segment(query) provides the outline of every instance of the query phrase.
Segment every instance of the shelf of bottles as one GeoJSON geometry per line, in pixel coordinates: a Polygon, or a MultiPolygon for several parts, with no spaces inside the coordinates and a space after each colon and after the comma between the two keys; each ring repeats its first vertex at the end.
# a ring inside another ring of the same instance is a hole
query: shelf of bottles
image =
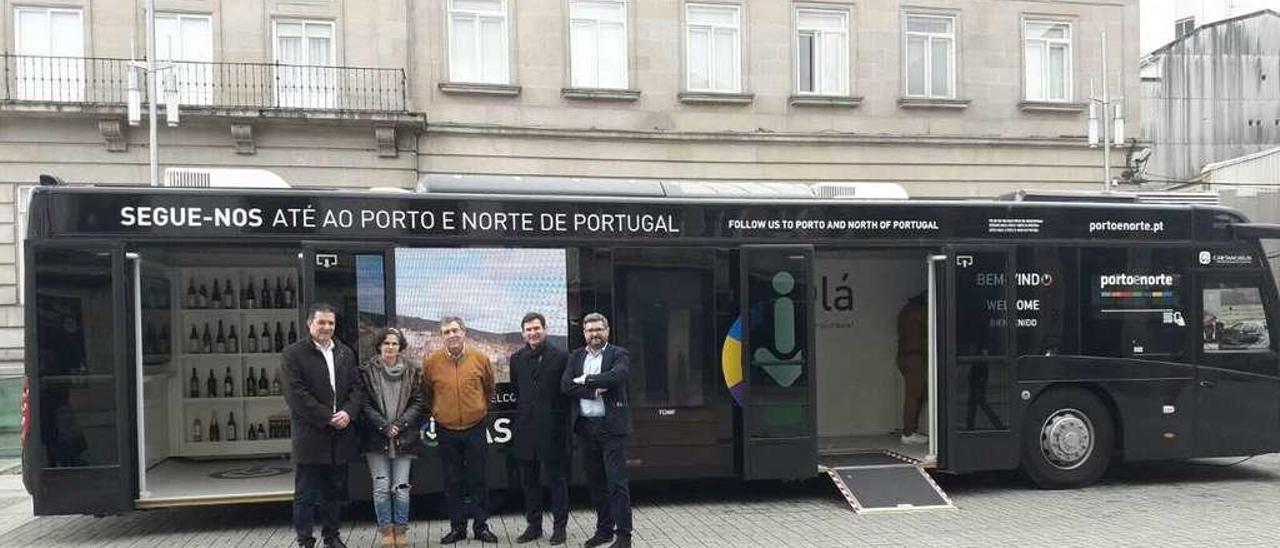
{"type": "Polygon", "coordinates": [[[181,334],[173,343],[179,354],[183,414],[182,456],[227,456],[289,452],[289,414],[283,399],[280,374],[281,352],[301,336],[298,324],[297,271],[290,268],[180,268],[175,326],[181,326],[181,334]]]}

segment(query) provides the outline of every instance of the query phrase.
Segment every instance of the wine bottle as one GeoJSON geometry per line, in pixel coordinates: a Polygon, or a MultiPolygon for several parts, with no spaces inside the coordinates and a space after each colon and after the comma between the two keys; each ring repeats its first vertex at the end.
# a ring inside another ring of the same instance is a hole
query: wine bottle
{"type": "Polygon", "coordinates": [[[209,329],[209,324],[205,322],[202,337],[202,341],[201,352],[207,354],[213,352],[213,341],[209,329]]]}
{"type": "Polygon", "coordinates": [[[192,309],[196,308],[198,303],[198,299],[194,283],[194,278],[189,279],[189,283],[184,304],[185,308],[192,309]]]}
{"type": "Polygon", "coordinates": [[[296,307],[296,300],[295,302],[296,295],[292,277],[286,278],[284,303],[286,308],[292,308],[296,307]]]}
{"type": "Polygon", "coordinates": [[[279,378],[279,371],[277,370],[274,374],[272,381],[271,388],[271,395],[281,395],[281,386],[279,378]]]}
{"type": "Polygon", "coordinates": [[[203,442],[203,426],[201,420],[197,417],[194,421],[193,425],[192,434],[192,442],[203,442]]]}
{"type": "Polygon", "coordinates": [[[234,420],[234,412],[229,412],[229,417],[228,421],[226,425],[227,435],[226,437],[227,441],[237,441],[237,429],[236,424],[234,420]]]}
{"type": "Polygon", "coordinates": [[[253,424],[251,422],[246,431],[246,440],[251,441],[255,441],[257,438],[255,429],[253,424]]]}
{"type": "Polygon", "coordinates": [[[248,374],[245,381],[245,387],[243,393],[245,397],[253,397],[257,396],[257,381],[255,377],[254,367],[248,367],[248,374]]]}
{"type": "Polygon", "coordinates": [[[186,351],[190,354],[195,354],[200,353],[201,347],[201,340],[194,324],[191,328],[191,333],[188,340],[186,351]]]}
{"type": "Polygon", "coordinates": [[[202,283],[198,290],[196,308],[203,309],[208,308],[209,302],[209,294],[206,285],[202,283]]]}
{"type": "Polygon", "coordinates": [[[250,353],[254,353],[258,352],[258,338],[256,332],[255,325],[250,325],[250,331],[247,336],[246,341],[246,352],[250,353]]]}
{"type": "Polygon", "coordinates": [[[191,378],[189,382],[189,398],[200,398],[200,381],[196,369],[193,367],[191,378]]]}
{"type": "Polygon", "coordinates": [[[213,344],[213,352],[219,354],[223,354],[227,352],[227,343],[224,328],[223,320],[218,320],[218,325],[217,334],[213,344]]]}
{"type": "Polygon", "coordinates": [[[247,309],[252,309],[256,308],[256,294],[253,285],[252,279],[249,279],[244,294],[242,301],[243,307],[247,309]]]}
{"type": "Polygon", "coordinates": [[[221,291],[217,282],[216,279],[212,280],[213,290],[209,305],[209,308],[218,309],[223,308],[221,291]]]}
{"type": "Polygon", "coordinates": [[[262,278],[262,287],[261,289],[259,307],[262,308],[271,308],[273,304],[268,284],[267,278],[262,278]]]}
{"type": "Polygon", "coordinates": [[[258,425],[258,431],[257,438],[260,439],[267,439],[265,431],[262,424],[260,422],[258,425]]]}
{"type": "Polygon", "coordinates": [[[209,376],[206,382],[206,397],[211,398],[215,398],[217,395],[217,381],[212,367],[209,371],[209,376]]]}
{"type": "Polygon", "coordinates": [[[234,382],[231,375],[231,371],[230,367],[226,367],[226,375],[224,379],[224,397],[230,398],[234,396],[234,382]]]}
{"type": "Polygon", "coordinates": [[[273,341],[269,331],[269,327],[267,322],[264,322],[264,326],[260,334],[260,348],[262,352],[267,353],[272,352],[273,346],[273,341]]]}
{"type": "Polygon", "coordinates": [[[282,330],[280,322],[276,322],[276,328],[274,334],[274,344],[275,352],[279,353],[283,351],[284,347],[284,334],[282,330]]]}
{"type": "Polygon", "coordinates": [[[231,281],[228,277],[225,281],[225,285],[223,293],[224,304],[224,308],[231,309],[236,308],[236,301],[232,287],[231,281]]]}
{"type": "Polygon", "coordinates": [[[266,369],[265,367],[261,369],[258,383],[257,392],[259,396],[268,396],[270,393],[270,386],[267,378],[266,369]]]}
{"type": "Polygon", "coordinates": [[[158,352],[163,355],[169,355],[171,350],[171,333],[170,328],[167,324],[161,327],[158,344],[158,352]]]}
{"type": "Polygon", "coordinates": [[[277,309],[285,308],[284,293],[281,280],[281,277],[277,276],[274,294],[274,304],[277,309]]]}
{"type": "Polygon", "coordinates": [[[217,421],[217,411],[212,411],[212,417],[209,429],[209,441],[212,442],[220,441],[220,432],[219,427],[217,421]]]}
{"type": "Polygon", "coordinates": [[[293,344],[297,342],[298,335],[296,329],[296,322],[292,321],[290,323],[290,329],[288,333],[288,344],[293,344]]]}
{"type": "Polygon", "coordinates": [[[240,351],[240,344],[235,325],[234,324],[230,326],[230,331],[227,340],[227,353],[238,354],[240,351]]]}

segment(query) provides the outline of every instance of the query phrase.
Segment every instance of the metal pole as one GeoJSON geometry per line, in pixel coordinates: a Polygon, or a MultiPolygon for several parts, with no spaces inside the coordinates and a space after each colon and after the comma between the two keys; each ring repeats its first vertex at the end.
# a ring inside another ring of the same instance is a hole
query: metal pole
{"type": "Polygon", "coordinates": [[[135,405],[137,436],[136,448],[139,495],[144,498],[149,495],[146,478],[147,462],[146,448],[145,409],[145,377],[144,366],[141,285],[141,271],[142,261],[139,253],[133,252],[126,252],[126,258],[133,263],[132,275],[133,285],[132,292],[135,363],[135,387],[136,395],[134,401],[135,405]]]}
{"type": "Polygon", "coordinates": [[[927,460],[936,464],[940,433],[937,419],[938,413],[938,377],[939,369],[938,338],[941,334],[938,325],[939,310],[937,308],[937,302],[940,297],[937,284],[939,267],[944,265],[948,255],[928,255],[927,262],[928,284],[928,304],[927,308],[928,320],[927,418],[929,439],[927,460]]]}
{"type": "Polygon", "coordinates": [[[157,126],[157,109],[156,100],[157,96],[156,73],[155,6],[155,0],[147,0],[146,14],[147,36],[147,87],[149,110],[149,154],[150,186],[159,186],[157,126]]]}
{"type": "Polygon", "coordinates": [[[1104,191],[1110,192],[1112,184],[1110,172],[1110,124],[1111,116],[1108,90],[1109,86],[1109,81],[1107,69],[1107,36],[1105,30],[1102,34],[1101,62],[1102,68],[1102,114],[1100,122],[1102,126],[1103,146],[1104,191]]]}

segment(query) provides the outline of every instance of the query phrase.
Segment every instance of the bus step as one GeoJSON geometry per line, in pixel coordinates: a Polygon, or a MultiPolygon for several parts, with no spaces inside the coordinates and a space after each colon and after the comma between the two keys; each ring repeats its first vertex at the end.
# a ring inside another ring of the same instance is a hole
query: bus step
{"type": "Polygon", "coordinates": [[[856,514],[896,512],[954,508],[950,500],[919,463],[905,462],[893,455],[881,453],[864,453],[853,455],[845,455],[822,467],[856,514]]]}

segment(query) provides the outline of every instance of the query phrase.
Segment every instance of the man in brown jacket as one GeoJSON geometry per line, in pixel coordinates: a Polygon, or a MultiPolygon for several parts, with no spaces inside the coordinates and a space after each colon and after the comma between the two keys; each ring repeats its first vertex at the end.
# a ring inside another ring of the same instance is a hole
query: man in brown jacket
{"type": "Polygon", "coordinates": [[[462,318],[449,316],[441,319],[439,328],[446,347],[431,353],[423,359],[424,393],[434,418],[451,530],[441,540],[441,544],[451,544],[465,539],[468,515],[472,518],[474,538],[487,543],[498,543],[498,538],[487,526],[488,510],[486,471],[487,440],[486,432],[489,404],[495,394],[495,376],[490,360],[483,352],[464,344],[466,333],[462,318]],[[471,507],[467,508],[463,494],[469,494],[471,507]]]}

